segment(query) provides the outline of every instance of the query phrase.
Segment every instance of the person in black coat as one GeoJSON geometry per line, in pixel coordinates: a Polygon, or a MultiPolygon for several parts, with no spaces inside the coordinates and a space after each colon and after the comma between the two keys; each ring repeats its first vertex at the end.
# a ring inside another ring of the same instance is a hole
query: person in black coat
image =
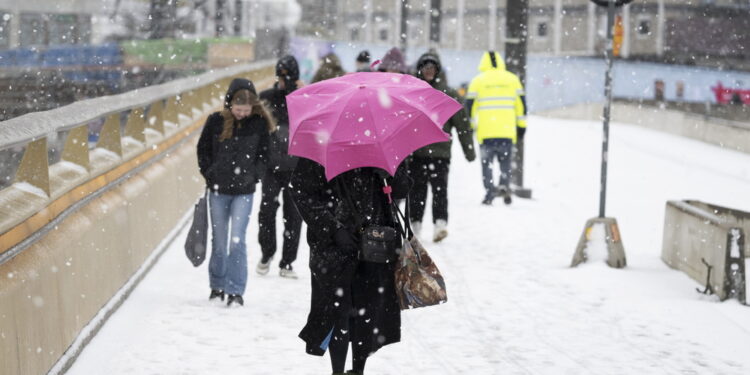
{"type": "MultiPolygon", "coordinates": [[[[448,234],[447,228],[448,220],[448,178],[450,169],[452,141],[435,143],[425,146],[415,151],[408,159],[408,172],[414,183],[410,198],[410,215],[411,227],[415,234],[419,236],[425,211],[429,187],[432,193],[432,218],[434,226],[433,242],[441,242],[448,234]]],[[[457,91],[448,87],[439,57],[435,52],[430,51],[421,55],[416,64],[416,77],[427,82],[435,89],[441,91],[455,100],[459,100],[457,91]]],[[[466,110],[462,108],[443,124],[443,131],[450,134],[452,129],[456,130],[465,158],[470,162],[476,158],[471,127],[466,110]]]]}
{"type": "Polygon", "coordinates": [[[212,251],[209,263],[209,278],[211,290],[209,300],[223,299],[228,294],[227,305],[237,304],[242,306],[247,277],[247,261],[245,235],[250,216],[255,186],[264,171],[270,133],[275,130],[275,122],[257,96],[254,85],[247,79],[233,79],[225,96],[224,110],[209,115],[203,128],[197,147],[197,153],[199,168],[209,190],[209,203],[212,227],[212,251]]]}
{"type": "Polygon", "coordinates": [[[392,199],[404,199],[408,193],[410,181],[404,168],[399,168],[394,178],[390,177],[382,170],[370,167],[354,169],[337,176],[330,181],[325,180],[324,167],[313,161],[301,157],[291,180],[292,194],[299,210],[308,227],[307,239],[310,246],[311,292],[311,306],[306,324],[299,335],[306,343],[307,353],[322,356],[329,348],[333,373],[343,373],[349,344],[352,343],[353,374],[362,374],[368,356],[383,346],[400,341],[400,310],[394,283],[395,263],[373,263],[358,260],[360,228],[371,224],[395,226],[397,219],[383,191],[384,179],[393,187],[392,199]]]}
{"type": "Polygon", "coordinates": [[[259,214],[259,231],[258,238],[262,253],[262,257],[256,268],[257,273],[264,275],[268,273],[271,261],[276,252],[276,214],[279,207],[279,193],[283,195],[284,238],[282,248],[282,257],[279,263],[279,273],[281,277],[298,278],[292,266],[297,256],[302,220],[292,200],[288,187],[291,176],[297,162],[297,158],[288,154],[289,123],[286,102],[286,96],[296,89],[299,78],[299,70],[297,61],[292,55],[286,55],[279,60],[276,65],[276,71],[277,83],[271,88],[261,92],[260,97],[268,106],[277,122],[277,131],[270,137],[269,152],[269,162],[266,167],[262,181],[262,198],[259,214]]]}

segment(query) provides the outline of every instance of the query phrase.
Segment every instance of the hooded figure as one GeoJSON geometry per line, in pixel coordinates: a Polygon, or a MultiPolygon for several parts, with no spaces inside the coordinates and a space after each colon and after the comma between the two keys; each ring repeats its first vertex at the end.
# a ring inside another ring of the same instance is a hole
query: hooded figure
{"type": "Polygon", "coordinates": [[[290,93],[297,88],[300,74],[298,62],[294,56],[290,55],[285,55],[277,61],[275,72],[278,82],[273,86],[287,93],[290,93]]]}
{"type": "Polygon", "coordinates": [[[357,72],[371,72],[372,70],[370,66],[370,61],[371,59],[369,51],[363,50],[357,55],[355,63],[357,72]]]}
{"type": "Polygon", "coordinates": [[[382,72],[406,73],[407,68],[403,54],[399,48],[394,47],[387,51],[382,59],[380,64],[377,69],[382,72]]]}
{"type": "Polygon", "coordinates": [[[399,167],[393,178],[377,168],[367,167],[344,172],[327,182],[324,169],[319,163],[301,157],[291,181],[292,193],[298,208],[308,226],[307,239],[310,246],[311,304],[307,322],[299,335],[306,343],[307,353],[321,356],[329,349],[334,373],[342,373],[350,341],[352,346],[354,374],[363,374],[366,358],[383,346],[400,341],[400,309],[395,289],[395,263],[374,263],[357,260],[361,233],[359,229],[370,224],[395,226],[396,217],[383,190],[384,178],[392,188],[392,199],[404,199],[408,193],[409,179],[403,167],[399,167]]]}
{"type": "Polygon", "coordinates": [[[267,163],[269,135],[275,128],[275,124],[267,110],[258,99],[253,83],[246,79],[237,78],[232,81],[225,96],[224,110],[209,115],[204,126],[198,145],[198,160],[201,173],[206,180],[208,188],[217,193],[235,195],[255,193],[255,185],[260,179],[267,163]],[[234,114],[233,108],[246,105],[251,112],[243,116],[234,114]],[[234,173],[235,168],[239,168],[242,173],[234,173]]]}
{"type": "Polygon", "coordinates": [[[247,258],[245,236],[252,206],[255,187],[265,168],[270,133],[275,130],[275,122],[257,96],[253,83],[245,79],[233,79],[225,96],[224,110],[208,116],[197,145],[197,156],[200,173],[206,180],[212,229],[212,250],[209,263],[210,300],[222,300],[228,294],[227,304],[244,305],[243,296],[247,280],[247,258]]]}
{"type": "Polygon", "coordinates": [[[325,55],[322,59],[322,64],[316,72],[311,82],[314,83],[328,79],[334,78],[342,76],[346,73],[342,68],[340,60],[337,55],[331,52],[325,55]]]}
{"type": "MultiPolygon", "coordinates": [[[[430,184],[433,197],[432,202],[432,217],[434,228],[433,241],[438,242],[447,237],[448,207],[448,194],[447,187],[451,155],[451,141],[429,144],[419,149],[412,154],[407,162],[409,175],[414,181],[409,202],[410,206],[409,220],[415,233],[419,234],[422,224],[428,190],[430,184]]],[[[416,64],[416,77],[428,82],[432,87],[443,92],[458,101],[457,91],[448,87],[445,79],[441,78],[442,66],[439,57],[436,53],[428,52],[420,57],[416,64]]],[[[472,136],[472,131],[466,111],[463,108],[456,113],[443,125],[443,130],[450,135],[454,129],[458,136],[465,158],[469,161],[473,161],[476,156],[472,136]]]]}
{"type": "Polygon", "coordinates": [[[240,78],[237,78],[232,80],[225,95],[224,104],[224,108],[229,109],[230,107],[232,98],[234,94],[243,89],[247,90],[253,95],[257,95],[257,93],[253,83],[249,80],[240,78]]]}
{"type": "Polygon", "coordinates": [[[511,204],[510,186],[511,163],[513,145],[517,139],[524,136],[526,128],[526,110],[524,89],[518,77],[505,69],[505,64],[501,55],[493,51],[484,53],[478,68],[480,72],[471,82],[468,89],[465,106],[470,113],[480,147],[482,162],[483,183],[486,191],[485,199],[481,202],[486,205],[491,205],[495,196],[502,195],[506,204],[511,204]],[[500,182],[496,185],[492,170],[494,159],[498,159],[500,166],[500,182]]]}
{"type": "Polygon", "coordinates": [[[259,225],[258,238],[262,253],[261,259],[256,267],[256,273],[263,275],[268,274],[271,261],[277,251],[276,236],[276,212],[281,205],[279,195],[283,196],[283,205],[284,237],[282,247],[282,257],[279,263],[279,275],[288,278],[298,278],[292,266],[297,256],[302,220],[292,200],[288,187],[290,179],[298,158],[288,154],[289,125],[286,96],[296,89],[299,78],[299,69],[297,61],[293,56],[287,55],[278,60],[276,67],[277,83],[271,88],[260,93],[260,97],[271,109],[273,116],[278,123],[277,130],[270,138],[268,163],[264,171],[262,189],[262,198],[258,219],[259,225]]]}

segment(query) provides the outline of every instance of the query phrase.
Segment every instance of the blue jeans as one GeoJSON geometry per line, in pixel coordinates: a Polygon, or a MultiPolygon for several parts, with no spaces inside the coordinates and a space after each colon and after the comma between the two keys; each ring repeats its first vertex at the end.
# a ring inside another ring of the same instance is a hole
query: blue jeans
{"type": "Polygon", "coordinates": [[[498,186],[505,187],[509,187],[511,171],[511,166],[513,143],[511,139],[507,138],[491,138],[489,139],[484,139],[480,146],[480,150],[482,165],[483,183],[488,196],[492,195],[494,187],[493,171],[492,169],[495,157],[498,161],[500,166],[500,176],[498,186]]]}
{"type": "Polygon", "coordinates": [[[212,251],[209,264],[209,277],[211,289],[222,290],[228,294],[235,294],[240,295],[244,294],[247,280],[247,253],[245,240],[246,230],[249,222],[253,200],[253,194],[243,195],[228,195],[211,192],[209,196],[210,211],[212,226],[212,251]]]}

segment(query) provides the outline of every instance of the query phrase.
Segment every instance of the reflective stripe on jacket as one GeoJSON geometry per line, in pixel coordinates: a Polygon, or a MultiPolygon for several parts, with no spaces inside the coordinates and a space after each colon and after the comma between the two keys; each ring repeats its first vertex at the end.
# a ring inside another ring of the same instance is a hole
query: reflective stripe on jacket
{"type": "Polygon", "coordinates": [[[505,70],[505,64],[500,54],[492,52],[485,52],[478,68],[480,72],[470,83],[466,97],[467,100],[473,100],[473,105],[471,110],[472,124],[476,131],[478,142],[482,143],[484,139],[493,138],[509,138],[516,142],[517,134],[516,127],[526,128],[525,110],[522,98],[525,94],[521,83],[516,75],[505,70]]]}

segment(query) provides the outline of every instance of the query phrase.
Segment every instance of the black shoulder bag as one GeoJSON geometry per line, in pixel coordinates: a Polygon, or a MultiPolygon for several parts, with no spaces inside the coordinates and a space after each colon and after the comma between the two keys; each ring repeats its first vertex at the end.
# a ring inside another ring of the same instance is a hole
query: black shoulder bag
{"type": "MultiPolygon", "coordinates": [[[[356,229],[361,237],[358,258],[363,261],[378,263],[390,263],[395,262],[398,258],[397,251],[401,246],[401,237],[399,229],[386,225],[371,225],[363,226],[363,218],[352,201],[348,189],[342,184],[338,184],[342,193],[342,197],[355,216],[356,229]]],[[[390,187],[386,182],[382,192],[387,195],[391,206],[395,204],[391,201],[390,194],[390,187]]]]}

